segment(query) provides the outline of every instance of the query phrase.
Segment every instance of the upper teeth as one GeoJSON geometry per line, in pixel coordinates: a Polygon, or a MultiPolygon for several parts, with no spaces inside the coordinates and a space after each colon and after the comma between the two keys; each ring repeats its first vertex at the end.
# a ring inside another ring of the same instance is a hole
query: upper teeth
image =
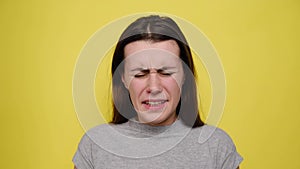
{"type": "Polygon", "coordinates": [[[149,101],[151,102],[146,102],[146,104],[154,105],[163,104],[165,102],[163,101],[155,101],[157,102],[149,101]]]}

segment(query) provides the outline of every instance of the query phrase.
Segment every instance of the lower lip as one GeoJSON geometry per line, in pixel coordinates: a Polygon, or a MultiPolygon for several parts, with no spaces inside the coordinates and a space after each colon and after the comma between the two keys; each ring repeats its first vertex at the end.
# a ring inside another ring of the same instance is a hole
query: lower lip
{"type": "Polygon", "coordinates": [[[146,109],[149,110],[160,110],[164,108],[166,106],[167,102],[163,102],[165,103],[155,105],[143,104],[146,109]]]}

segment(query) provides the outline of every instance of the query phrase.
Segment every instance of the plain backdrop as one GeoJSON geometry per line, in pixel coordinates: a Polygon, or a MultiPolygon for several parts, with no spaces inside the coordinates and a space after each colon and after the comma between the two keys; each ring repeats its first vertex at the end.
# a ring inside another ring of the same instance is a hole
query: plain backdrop
{"type": "MultiPolygon", "coordinates": [[[[80,124],[73,105],[72,88],[72,78],[77,58],[86,41],[100,28],[118,18],[135,13],[148,12],[162,12],[172,14],[188,20],[204,32],[218,51],[226,76],[227,90],[225,110],[219,127],[227,131],[233,139],[239,153],[245,158],[241,165],[241,169],[279,169],[283,168],[296,169],[300,168],[300,106],[299,102],[300,92],[299,68],[300,64],[300,52],[299,48],[300,40],[300,2],[296,0],[248,0],[244,1],[232,0],[186,0],[182,1],[166,0],[154,0],[150,1],[132,0],[123,1],[43,0],[13,1],[4,0],[0,1],[0,38],[0,74],[1,80],[0,87],[1,121],[0,158],[1,168],[10,169],[24,168],[29,169],[60,169],[73,168],[72,159],[84,130],[80,124]]],[[[206,82],[202,95],[204,113],[208,109],[210,101],[209,87],[206,82]]],[[[96,86],[102,85],[97,77],[96,86]]],[[[101,92],[102,88],[96,87],[96,91],[101,92]]],[[[105,71],[99,71],[98,77],[105,71]]],[[[109,109],[104,106],[103,110],[109,109]]]]}

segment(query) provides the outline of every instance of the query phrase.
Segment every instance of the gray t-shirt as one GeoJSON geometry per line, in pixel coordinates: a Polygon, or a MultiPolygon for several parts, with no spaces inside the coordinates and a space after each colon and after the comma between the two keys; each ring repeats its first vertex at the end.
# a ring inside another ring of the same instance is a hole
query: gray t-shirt
{"type": "Polygon", "coordinates": [[[124,168],[132,169],[136,168],[141,169],[163,169],[167,168],[178,169],[228,169],[236,169],[243,159],[237,152],[234,144],[229,136],[222,130],[213,126],[205,125],[201,127],[193,128],[187,127],[180,119],[169,126],[152,126],[139,123],[134,119],[122,124],[104,124],[93,128],[87,132],[82,138],[79,144],[78,149],[73,157],[73,161],[77,169],[107,169],[124,168]]]}

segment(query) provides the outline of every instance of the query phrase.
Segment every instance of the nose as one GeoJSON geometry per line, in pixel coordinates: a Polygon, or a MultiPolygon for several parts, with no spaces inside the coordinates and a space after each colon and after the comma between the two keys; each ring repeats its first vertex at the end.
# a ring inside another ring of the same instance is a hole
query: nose
{"type": "Polygon", "coordinates": [[[148,81],[147,93],[153,94],[153,95],[161,93],[162,91],[161,81],[157,72],[158,71],[150,71],[149,78],[148,76],[148,80],[147,83],[148,81]]]}

